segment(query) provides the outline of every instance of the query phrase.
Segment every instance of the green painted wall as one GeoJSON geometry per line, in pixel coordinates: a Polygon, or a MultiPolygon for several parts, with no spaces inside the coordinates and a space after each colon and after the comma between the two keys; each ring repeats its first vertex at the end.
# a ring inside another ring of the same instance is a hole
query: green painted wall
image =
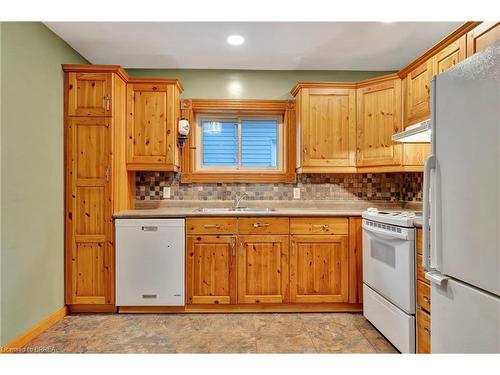
{"type": "Polygon", "coordinates": [[[64,305],[64,261],[63,140],[63,80],[62,63],[88,63],[85,59],[41,23],[12,23],[2,22],[1,27],[1,174],[1,234],[1,344],[7,343],[60,308],[64,305]]]}
{"type": "Polygon", "coordinates": [[[383,75],[392,72],[368,71],[299,71],[239,70],[179,69],[126,69],[130,76],[139,77],[163,77],[178,78],[184,86],[183,98],[198,98],[211,99],[215,98],[230,99],[286,99],[291,98],[290,91],[297,81],[327,81],[354,82],[377,76],[383,75]]]}

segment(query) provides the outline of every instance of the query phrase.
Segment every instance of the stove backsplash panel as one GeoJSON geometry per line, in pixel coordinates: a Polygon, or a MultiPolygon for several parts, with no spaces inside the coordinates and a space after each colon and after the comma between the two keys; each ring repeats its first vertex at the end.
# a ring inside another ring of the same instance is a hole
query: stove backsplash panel
{"type": "Polygon", "coordinates": [[[293,200],[293,187],[300,187],[302,200],[375,200],[391,202],[408,201],[421,202],[422,196],[423,174],[418,172],[410,173],[350,174],[306,174],[298,175],[296,184],[277,183],[273,184],[238,183],[184,184],[180,184],[180,174],[171,172],[136,172],[136,200],[163,200],[163,187],[171,187],[171,200],[232,200],[239,194],[246,193],[251,200],[293,200]]]}

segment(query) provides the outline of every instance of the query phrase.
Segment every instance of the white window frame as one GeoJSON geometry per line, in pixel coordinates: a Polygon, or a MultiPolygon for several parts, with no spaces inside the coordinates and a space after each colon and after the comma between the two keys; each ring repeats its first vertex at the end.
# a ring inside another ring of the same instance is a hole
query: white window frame
{"type": "Polygon", "coordinates": [[[196,124],[195,128],[196,134],[196,145],[195,172],[243,173],[270,173],[285,172],[285,167],[286,163],[284,146],[285,142],[285,138],[283,120],[283,116],[271,114],[269,115],[248,115],[216,114],[200,114],[196,116],[196,124]],[[241,166],[242,158],[242,148],[241,129],[243,120],[275,120],[277,123],[277,142],[276,146],[277,154],[276,167],[245,167],[241,166]],[[203,122],[206,121],[227,121],[232,121],[238,124],[238,159],[236,166],[203,166],[203,122]]]}

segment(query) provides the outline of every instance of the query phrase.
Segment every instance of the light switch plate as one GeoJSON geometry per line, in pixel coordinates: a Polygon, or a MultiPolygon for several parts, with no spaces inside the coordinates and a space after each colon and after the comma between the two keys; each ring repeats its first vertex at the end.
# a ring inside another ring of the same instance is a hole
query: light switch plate
{"type": "Polygon", "coordinates": [[[166,199],[170,199],[171,195],[171,188],[169,187],[163,187],[163,198],[166,199]]]}
{"type": "Polygon", "coordinates": [[[300,199],[301,193],[300,188],[296,187],[294,188],[293,189],[293,199],[300,199]]]}

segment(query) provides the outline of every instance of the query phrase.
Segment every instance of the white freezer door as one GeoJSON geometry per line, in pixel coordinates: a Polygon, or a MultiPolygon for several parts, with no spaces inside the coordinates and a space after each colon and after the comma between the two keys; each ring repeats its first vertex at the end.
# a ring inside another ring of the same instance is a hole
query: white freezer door
{"type": "Polygon", "coordinates": [[[500,70],[500,41],[495,45],[465,60],[448,71],[437,76],[433,85],[433,151],[436,157],[436,164],[434,175],[431,179],[432,208],[430,216],[431,220],[431,267],[444,274],[494,294],[500,296],[500,242],[498,238],[500,231],[500,70]]]}
{"type": "Polygon", "coordinates": [[[500,353],[500,298],[484,292],[465,284],[449,278],[440,285],[431,282],[431,353],[500,353]]]}

